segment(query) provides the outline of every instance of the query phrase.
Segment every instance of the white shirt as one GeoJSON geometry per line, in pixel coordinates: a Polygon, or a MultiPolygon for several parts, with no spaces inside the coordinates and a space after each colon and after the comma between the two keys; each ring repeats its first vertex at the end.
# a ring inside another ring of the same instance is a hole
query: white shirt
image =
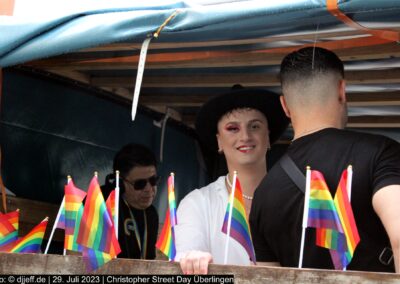
{"type": "MultiPolygon", "coordinates": [[[[191,192],[181,201],[177,210],[177,218],[178,224],[174,227],[175,231],[176,248],[177,254],[175,260],[178,261],[188,252],[194,250],[209,252],[213,257],[213,263],[220,264],[224,264],[225,250],[227,235],[221,231],[229,197],[225,182],[225,176],[221,176],[214,182],[200,189],[196,189],[191,192]]],[[[242,265],[250,265],[249,257],[243,246],[230,236],[228,253],[227,264],[242,265]]]]}

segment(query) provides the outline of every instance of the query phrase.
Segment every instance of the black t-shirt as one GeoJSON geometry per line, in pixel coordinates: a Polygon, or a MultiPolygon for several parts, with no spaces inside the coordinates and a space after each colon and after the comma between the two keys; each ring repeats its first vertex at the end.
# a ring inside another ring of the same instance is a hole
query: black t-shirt
{"type": "MultiPolygon", "coordinates": [[[[305,174],[306,165],[323,173],[332,195],[334,197],[343,170],[349,165],[353,165],[353,176],[351,196],[351,203],[360,238],[360,242],[355,251],[352,261],[346,269],[350,270],[383,271],[394,271],[394,265],[386,266],[380,263],[379,256],[384,248],[390,246],[389,239],[381,222],[372,207],[372,197],[375,192],[386,186],[394,184],[400,184],[400,145],[391,139],[381,136],[336,129],[328,128],[297,139],[290,146],[287,152],[300,170],[305,174]]],[[[255,192],[250,217],[250,223],[257,261],[278,261],[282,266],[297,267],[299,259],[304,201],[304,193],[300,191],[278,163],[269,172],[255,192]]],[[[303,267],[332,269],[333,265],[330,257],[329,250],[315,245],[315,229],[307,227],[306,234],[303,261],[303,267]]]]}
{"type": "MultiPolygon", "coordinates": [[[[121,250],[117,257],[119,258],[144,259],[155,259],[156,255],[156,249],[155,245],[157,240],[159,221],[158,214],[156,208],[152,205],[144,210],[136,209],[127,205],[120,195],[119,209],[118,240],[121,250]],[[137,237],[136,231],[138,231],[140,242],[137,237]],[[132,219],[133,216],[134,222],[132,219]]],[[[115,187],[115,184],[112,178],[106,177],[106,184],[101,187],[105,200],[111,192],[115,187]]]]}
{"type": "Polygon", "coordinates": [[[154,206],[152,205],[144,210],[135,209],[126,205],[122,198],[121,198],[119,216],[119,233],[118,240],[121,248],[121,252],[118,256],[118,258],[145,259],[155,259],[156,255],[156,250],[155,246],[157,239],[158,227],[159,223],[158,214],[154,206]],[[139,241],[136,236],[135,230],[138,230],[140,242],[140,248],[139,245],[139,241]],[[147,226],[145,228],[145,217],[147,226]],[[133,215],[134,221],[131,219],[133,215]],[[144,246],[147,242],[146,248],[144,246]]]}

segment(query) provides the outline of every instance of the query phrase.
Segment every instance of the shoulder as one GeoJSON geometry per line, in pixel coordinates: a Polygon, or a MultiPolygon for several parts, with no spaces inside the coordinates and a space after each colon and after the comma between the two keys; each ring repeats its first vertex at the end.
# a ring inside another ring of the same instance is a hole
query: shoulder
{"type": "Polygon", "coordinates": [[[337,129],[329,129],[329,130],[325,132],[328,137],[334,137],[337,139],[345,139],[349,140],[358,141],[361,143],[368,145],[381,145],[384,143],[391,143],[399,145],[399,143],[389,137],[378,134],[368,133],[355,131],[351,130],[337,129]]]}
{"type": "Polygon", "coordinates": [[[199,207],[212,202],[218,199],[217,197],[226,194],[225,182],[224,175],[213,182],[201,188],[193,190],[184,197],[179,204],[178,209],[185,207],[199,207]]]}
{"type": "Polygon", "coordinates": [[[221,191],[225,189],[225,178],[226,177],[222,176],[218,178],[218,179],[211,183],[199,189],[195,189],[185,196],[185,197],[182,201],[186,199],[195,199],[197,200],[211,197],[220,194],[221,191]]]}

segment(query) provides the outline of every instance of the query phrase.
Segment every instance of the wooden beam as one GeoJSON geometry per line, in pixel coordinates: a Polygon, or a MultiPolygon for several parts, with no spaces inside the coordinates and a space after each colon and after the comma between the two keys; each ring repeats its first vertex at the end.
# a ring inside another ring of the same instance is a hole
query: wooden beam
{"type": "MultiPolygon", "coordinates": [[[[241,84],[248,87],[265,87],[280,86],[280,82],[277,74],[265,73],[237,73],[233,74],[201,74],[179,75],[173,74],[161,76],[144,76],[143,81],[143,87],[172,88],[178,88],[182,87],[186,88],[197,87],[229,87],[235,84],[241,84]]],[[[345,75],[347,83],[352,84],[393,83],[400,83],[400,68],[393,69],[360,71],[347,71],[345,75]]],[[[90,84],[100,87],[133,87],[134,78],[130,77],[91,77],[90,84]]]]}
{"type": "MultiPolygon", "coordinates": [[[[302,284],[323,283],[330,284],[334,283],[353,284],[378,283],[398,283],[400,280],[400,275],[393,273],[386,273],[351,271],[341,271],[329,270],[288,268],[256,265],[258,266],[238,266],[209,264],[209,275],[234,275],[234,283],[252,283],[256,284],[267,283],[293,283],[302,284]]],[[[85,266],[82,257],[70,255],[65,256],[57,255],[29,254],[20,254],[0,253],[0,274],[11,275],[20,275],[33,274],[47,277],[43,283],[53,283],[53,281],[47,281],[51,275],[86,275],[85,266]]],[[[99,275],[100,283],[174,283],[174,281],[142,281],[133,281],[137,275],[153,275],[157,274],[162,275],[182,275],[178,262],[125,259],[114,259],[109,262],[95,271],[95,275],[99,275]],[[116,277],[122,277],[127,280],[117,281],[112,278],[108,281],[103,279],[101,275],[116,275],[116,277]]],[[[194,283],[218,283],[216,282],[198,281],[194,283]]],[[[92,279],[96,280],[98,278],[86,278],[92,279]]]]}
{"type": "Polygon", "coordinates": [[[371,84],[375,83],[384,84],[393,84],[400,83],[400,68],[393,68],[389,69],[371,70],[355,71],[351,71],[345,72],[345,78],[348,83],[361,84],[371,84]]]}
{"type": "Polygon", "coordinates": [[[211,96],[203,95],[158,95],[160,96],[154,95],[146,95],[142,94],[139,99],[139,103],[149,106],[159,106],[182,107],[199,107],[205,103],[211,96]]]}
{"type": "Polygon", "coordinates": [[[347,127],[364,128],[400,128],[400,116],[352,116],[348,118],[348,122],[347,127]]]}
{"type": "MultiPolygon", "coordinates": [[[[280,84],[276,74],[248,74],[204,74],[182,75],[173,75],[175,74],[160,76],[144,76],[143,80],[142,87],[172,88],[181,87],[230,87],[235,84],[241,84],[248,87],[273,86],[277,86],[280,84]]],[[[118,86],[129,87],[133,87],[133,77],[93,77],[90,84],[101,87],[114,87],[118,86]]]]}
{"type": "MultiPolygon", "coordinates": [[[[206,94],[200,95],[190,94],[192,95],[184,94],[178,95],[152,94],[148,94],[142,93],[138,102],[145,105],[160,106],[183,107],[198,107],[202,106],[205,102],[216,94],[210,95],[206,94]]],[[[362,93],[347,93],[347,98],[348,106],[352,107],[367,106],[400,106],[400,92],[396,92],[362,93]]]]}
{"type": "MultiPolygon", "coordinates": [[[[362,36],[366,33],[356,30],[344,30],[340,31],[328,32],[321,31],[317,33],[313,32],[292,34],[251,39],[230,40],[216,41],[183,42],[173,42],[161,43],[154,40],[149,46],[150,50],[158,49],[193,48],[223,46],[228,46],[249,45],[285,41],[303,41],[310,40],[314,42],[316,37],[319,40],[327,40],[333,38],[362,36]]],[[[84,49],[79,51],[80,53],[103,52],[113,52],[135,50],[140,50],[141,47],[141,43],[112,43],[114,44],[109,44],[92,48],[84,49]]]]}
{"type": "MultiPolygon", "coordinates": [[[[11,196],[7,195],[7,202],[8,212],[14,211],[20,208],[19,219],[19,237],[24,236],[28,233],[47,216],[49,219],[48,224],[44,238],[48,239],[58,211],[59,205],[43,202],[25,199],[11,196]]],[[[56,230],[53,240],[64,242],[64,232],[60,230],[56,230]]],[[[61,199],[60,202],[61,205],[61,199]]]]}
{"type": "MultiPolygon", "coordinates": [[[[184,60],[176,60],[175,55],[179,54],[184,57],[186,52],[180,52],[157,54],[149,54],[147,60],[146,69],[192,68],[231,67],[252,66],[278,65],[287,52],[265,53],[261,53],[258,49],[257,53],[252,51],[220,52],[221,55],[208,58],[209,51],[204,51],[198,52],[199,56],[196,57],[194,52],[191,52],[191,56],[187,56],[184,60]],[[161,54],[164,58],[161,62],[161,54]]],[[[138,55],[132,56],[118,57],[106,59],[83,60],[79,59],[70,59],[63,57],[57,57],[29,62],[27,65],[43,69],[76,70],[133,70],[137,69],[138,55]]],[[[352,60],[379,59],[396,57],[400,57],[400,49],[396,43],[389,43],[372,46],[340,49],[335,51],[343,61],[352,60]]]]}
{"type": "Polygon", "coordinates": [[[389,92],[377,92],[355,93],[347,93],[347,98],[348,106],[352,107],[353,106],[396,106],[400,105],[400,91],[391,91],[389,92]]]}
{"type": "MultiPolygon", "coordinates": [[[[74,71],[72,70],[68,70],[48,69],[47,71],[51,72],[51,73],[77,81],[88,85],[91,85],[91,81],[90,76],[81,72],[74,71]]],[[[117,96],[130,100],[132,100],[132,93],[127,89],[120,86],[107,87],[107,86],[104,87],[94,86],[105,91],[113,93],[117,96]]]]}

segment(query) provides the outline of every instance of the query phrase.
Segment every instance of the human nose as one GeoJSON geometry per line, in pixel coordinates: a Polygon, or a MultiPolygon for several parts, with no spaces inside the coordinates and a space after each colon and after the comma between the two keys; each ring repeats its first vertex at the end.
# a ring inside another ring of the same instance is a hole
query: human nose
{"type": "Polygon", "coordinates": [[[146,184],[143,190],[144,191],[149,191],[154,190],[152,189],[156,186],[152,186],[149,180],[147,180],[146,184]]]}
{"type": "Polygon", "coordinates": [[[242,130],[240,134],[240,139],[244,141],[246,141],[250,139],[251,138],[251,134],[249,129],[245,127],[243,128],[242,129],[242,130]]]}

